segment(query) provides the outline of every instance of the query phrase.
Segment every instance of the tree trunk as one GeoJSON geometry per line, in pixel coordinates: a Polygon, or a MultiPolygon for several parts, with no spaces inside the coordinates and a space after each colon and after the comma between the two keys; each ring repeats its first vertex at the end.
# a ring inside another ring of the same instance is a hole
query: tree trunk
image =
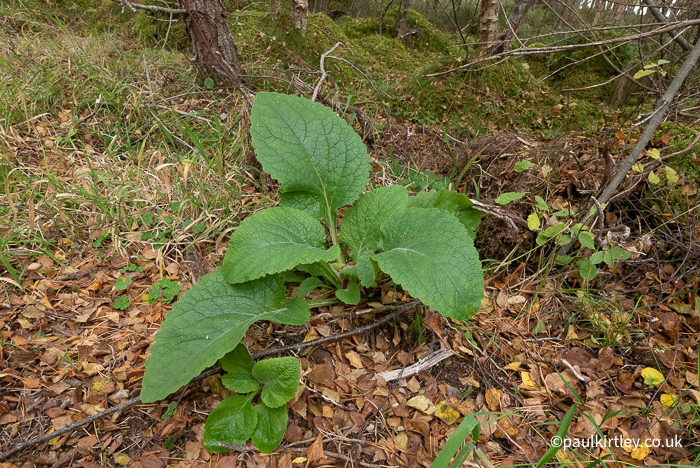
{"type": "Polygon", "coordinates": [[[499,43],[494,47],[491,54],[498,53],[508,50],[527,11],[532,7],[536,0],[516,0],[508,16],[507,22],[503,31],[498,38],[499,43]]]}
{"type": "Polygon", "coordinates": [[[195,61],[220,78],[231,82],[238,87],[242,87],[241,78],[243,73],[237,48],[225,17],[224,7],[220,0],[180,0],[180,7],[187,11],[184,22],[191,46],[195,61]]]}
{"type": "Polygon", "coordinates": [[[308,20],[308,0],[292,0],[292,4],[290,12],[290,17],[295,27],[300,30],[301,35],[304,36],[306,32],[307,28],[308,20]]]}
{"type": "Polygon", "coordinates": [[[606,0],[599,0],[595,14],[592,24],[593,26],[597,25],[600,19],[606,8],[606,0]]]}
{"type": "Polygon", "coordinates": [[[498,33],[498,10],[499,0],[482,0],[482,6],[479,23],[479,35],[480,49],[482,53],[486,53],[493,47],[493,43],[496,41],[498,33]]]}
{"type": "Polygon", "coordinates": [[[279,20],[281,16],[281,1],[279,0],[270,0],[270,11],[271,19],[275,21],[279,20]]]}
{"type": "Polygon", "coordinates": [[[397,38],[403,43],[408,45],[412,45],[412,35],[414,31],[411,30],[408,19],[409,16],[410,0],[401,0],[399,7],[400,16],[397,16],[397,20],[396,24],[397,28],[397,38]]]}

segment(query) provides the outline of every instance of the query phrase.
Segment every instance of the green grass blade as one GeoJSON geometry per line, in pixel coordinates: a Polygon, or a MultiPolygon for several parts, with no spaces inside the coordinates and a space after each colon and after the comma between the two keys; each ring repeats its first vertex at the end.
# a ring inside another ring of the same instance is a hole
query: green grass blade
{"type": "MultiPolygon", "coordinates": [[[[557,433],[557,437],[562,441],[566,435],[569,427],[573,420],[577,404],[573,404],[569,409],[562,420],[560,427],[557,433]]],[[[540,468],[544,465],[555,456],[560,447],[558,446],[552,445],[538,462],[535,468],[540,468]]]]}
{"type": "MultiPolygon", "coordinates": [[[[457,452],[466,439],[470,434],[475,435],[474,442],[478,441],[478,436],[480,429],[480,422],[472,415],[467,415],[452,434],[441,450],[436,458],[431,465],[431,468],[446,468],[452,458],[457,452]]],[[[470,451],[474,448],[471,443],[472,447],[470,451]]],[[[468,455],[468,451],[465,456],[468,455]]]]}

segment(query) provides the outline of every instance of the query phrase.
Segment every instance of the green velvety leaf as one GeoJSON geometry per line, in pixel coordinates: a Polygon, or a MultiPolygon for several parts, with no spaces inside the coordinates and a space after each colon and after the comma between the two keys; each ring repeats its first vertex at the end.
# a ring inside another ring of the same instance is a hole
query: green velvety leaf
{"type": "Polygon", "coordinates": [[[413,296],[421,299],[424,303],[440,313],[458,320],[467,320],[478,312],[483,294],[484,281],[479,258],[467,229],[453,216],[449,216],[442,210],[431,208],[413,208],[384,222],[381,227],[382,237],[379,248],[384,251],[372,256],[382,270],[388,274],[413,296]]]}
{"type": "Polygon", "coordinates": [[[505,192],[495,199],[495,202],[502,205],[518,200],[524,197],[527,193],[517,192],[505,192]]]}
{"type": "Polygon", "coordinates": [[[357,261],[357,273],[360,283],[364,287],[372,287],[376,286],[376,276],[379,271],[379,267],[376,261],[372,259],[370,252],[361,256],[357,261]]]}
{"type": "Polygon", "coordinates": [[[242,222],[231,237],[222,267],[224,278],[231,284],[241,283],[262,277],[269,274],[279,273],[294,268],[300,264],[321,261],[332,261],[338,257],[339,247],[335,246],[326,251],[324,246],[326,238],[325,231],[320,222],[305,212],[292,208],[276,207],[259,211],[242,222]]]}
{"type": "Polygon", "coordinates": [[[475,239],[476,231],[485,213],[472,208],[473,204],[465,195],[446,189],[441,189],[428,192],[420,192],[414,197],[409,197],[408,207],[431,208],[438,208],[447,211],[456,217],[467,229],[472,239],[475,239]]]}
{"type": "Polygon", "coordinates": [[[296,293],[297,297],[302,297],[308,294],[317,288],[322,287],[329,287],[318,278],[314,276],[313,277],[306,278],[299,286],[296,293]]]}
{"type": "Polygon", "coordinates": [[[211,412],[205,423],[203,439],[205,449],[211,452],[227,452],[227,449],[220,447],[219,443],[238,445],[244,444],[254,433],[258,424],[258,414],[251,402],[252,396],[248,395],[234,395],[224,400],[215,408],[211,412]]]}
{"type": "Polygon", "coordinates": [[[146,369],[140,398],[145,403],[160,400],[187,383],[204,369],[212,365],[238,344],[250,325],[259,320],[267,320],[278,323],[301,325],[309,321],[309,307],[307,302],[300,299],[287,300],[285,288],[279,276],[267,276],[262,279],[231,286],[224,279],[220,268],[212,273],[199,279],[198,283],[185,293],[167,314],[146,362],[146,369]]]}
{"type": "Polygon", "coordinates": [[[234,350],[227,354],[219,361],[222,367],[227,372],[222,377],[222,384],[228,389],[238,393],[248,393],[257,390],[261,384],[252,376],[252,370],[254,362],[245,345],[240,342],[234,350]]]}
{"type": "Polygon", "coordinates": [[[263,384],[261,399],[263,403],[271,408],[275,408],[285,404],[294,397],[300,378],[300,367],[299,360],[294,357],[281,357],[259,361],[253,368],[253,374],[255,378],[263,384]]]}
{"type": "Polygon", "coordinates": [[[365,189],[369,175],[369,158],[366,148],[359,137],[348,124],[327,107],[299,97],[260,91],[256,96],[251,115],[251,135],[256,154],[265,171],[281,183],[280,196],[282,206],[292,206],[303,210],[317,218],[333,219],[338,208],[353,202],[365,189]]]}
{"type": "Polygon", "coordinates": [[[578,239],[582,246],[595,250],[595,235],[589,231],[585,231],[579,233],[578,239]]]}
{"type": "Polygon", "coordinates": [[[355,305],[359,304],[361,297],[360,291],[360,287],[357,281],[350,281],[346,289],[338,289],[335,293],[336,297],[346,304],[355,305]]]}
{"type": "Polygon", "coordinates": [[[595,278],[597,272],[597,268],[590,259],[583,259],[579,264],[579,272],[583,280],[588,282],[595,278]]]}
{"type": "Polygon", "coordinates": [[[379,228],[382,222],[395,214],[405,211],[409,197],[407,189],[399,185],[393,185],[372,190],[361,195],[345,215],[339,234],[340,238],[348,245],[352,258],[356,260],[364,253],[375,253],[381,236],[379,228]]]}
{"type": "Polygon", "coordinates": [[[286,430],[288,421],[288,409],[283,405],[276,408],[270,408],[263,404],[255,406],[258,416],[258,425],[256,430],[252,437],[253,444],[263,453],[271,453],[278,447],[281,442],[286,430]]]}

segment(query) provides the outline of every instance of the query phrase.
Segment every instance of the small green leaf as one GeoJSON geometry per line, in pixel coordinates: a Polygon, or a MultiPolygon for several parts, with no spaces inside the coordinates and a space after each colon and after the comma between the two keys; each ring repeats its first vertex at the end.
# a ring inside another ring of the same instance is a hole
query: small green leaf
{"type": "Polygon", "coordinates": [[[360,287],[357,281],[350,281],[346,289],[338,289],[335,293],[336,297],[346,304],[353,305],[359,304],[361,297],[360,291],[360,287]]]}
{"type": "Polygon", "coordinates": [[[647,150],[647,154],[653,159],[658,160],[661,158],[659,149],[655,148],[651,148],[653,149],[647,150]]]}
{"type": "Polygon", "coordinates": [[[252,437],[253,444],[263,453],[270,453],[278,447],[282,440],[286,431],[288,420],[288,409],[283,405],[276,408],[270,408],[263,404],[255,406],[258,416],[258,425],[256,430],[252,437]]]}
{"type": "Polygon", "coordinates": [[[541,225],[540,220],[537,214],[535,213],[531,213],[528,217],[527,221],[528,225],[528,228],[533,231],[535,231],[539,229],[541,225]]]}
{"type": "Polygon", "coordinates": [[[294,357],[283,357],[264,360],[255,364],[252,370],[253,375],[263,386],[261,397],[262,402],[270,408],[276,408],[286,404],[290,400],[294,397],[300,378],[300,367],[299,360],[294,357]]]}
{"type": "Polygon", "coordinates": [[[672,168],[670,166],[666,166],[665,169],[665,174],[669,185],[675,184],[679,181],[679,177],[677,172],[672,168]]]}
{"type": "Polygon", "coordinates": [[[565,224],[560,222],[557,225],[547,228],[539,233],[536,239],[536,243],[539,245],[543,245],[545,243],[550,239],[559,235],[566,228],[565,224]]]}
{"type": "Polygon", "coordinates": [[[222,367],[227,372],[222,377],[222,384],[228,389],[237,393],[247,393],[252,392],[258,389],[260,384],[254,377],[252,373],[254,362],[245,345],[240,342],[234,350],[227,354],[219,361],[222,367]]]}
{"type": "Polygon", "coordinates": [[[313,276],[305,279],[301,282],[297,289],[296,296],[299,297],[303,297],[313,291],[314,289],[324,287],[328,288],[328,286],[322,281],[317,277],[313,276]]]}
{"type": "Polygon", "coordinates": [[[631,168],[635,172],[636,172],[640,173],[644,171],[644,167],[642,163],[634,163],[631,168]]]}
{"type": "Polygon", "coordinates": [[[657,185],[659,184],[661,180],[660,177],[653,171],[648,174],[648,179],[651,184],[657,185]]]}
{"type": "Polygon", "coordinates": [[[583,280],[587,282],[595,278],[597,273],[597,269],[595,265],[590,259],[583,259],[579,264],[579,272],[583,280]]]}
{"type": "Polygon", "coordinates": [[[205,87],[210,89],[214,87],[214,81],[211,77],[207,77],[204,82],[205,87]]]}
{"type": "Polygon", "coordinates": [[[132,278],[126,277],[127,278],[121,277],[119,277],[115,282],[114,288],[118,291],[126,290],[131,283],[133,282],[132,278]]]}
{"type": "Polygon", "coordinates": [[[549,208],[547,204],[543,198],[539,196],[535,196],[536,205],[537,209],[541,210],[542,211],[549,211],[549,208]]]}
{"type": "Polygon", "coordinates": [[[546,329],[546,323],[540,320],[539,320],[531,332],[534,336],[545,331],[546,329]]]}
{"type": "Polygon", "coordinates": [[[522,161],[515,162],[514,169],[517,172],[523,172],[523,171],[532,167],[536,166],[536,164],[529,162],[531,161],[524,160],[522,161]]]}
{"type": "Polygon", "coordinates": [[[413,208],[386,221],[381,225],[382,237],[380,244],[381,253],[371,256],[377,262],[382,270],[391,276],[393,280],[400,284],[412,295],[443,315],[459,320],[466,320],[472,317],[479,309],[483,293],[483,275],[479,258],[467,229],[453,216],[447,214],[442,210],[434,208],[413,208]]]}
{"type": "Polygon", "coordinates": [[[301,264],[306,264],[322,261],[328,262],[338,258],[339,246],[334,246],[329,250],[325,250],[326,235],[323,227],[319,221],[303,211],[292,208],[276,207],[266,209],[258,212],[243,221],[233,234],[221,268],[224,276],[229,283],[236,284],[260,278],[264,276],[289,270],[301,264]]]}
{"type": "Polygon", "coordinates": [[[251,402],[252,395],[234,395],[224,400],[215,408],[211,412],[205,423],[203,439],[205,449],[211,452],[228,452],[218,444],[222,443],[236,445],[244,444],[255,432],[258,422],[258,414],[251,402]]]}
{"type": "Polygon", "coordinates": [[[656,71],[654,70],[639,70],[634,74],[634,78],[637,79],[653,74],[656,71]]]}
{"type": "Polygon", "coordinates": [[[128,295],[123,295],[115,299],[114,308],[120,310],[125,310],[130,306],[130,302],[129,297],[128,295]]]}
{"type": "Polygon", "coordinates": [[[502,194],[496,198],[495,202],[499,204],[504,205],[509,203],[523,198],[527,194],[522,192],[507,192],[502,194]]]}
{"type": "Polygon", "coordinates": [[[605,251],[603,259],[606,264],[611,266],[616,261],[621,258],[625,251],[620,246],[615,246],[605,251]]]}
{"type": "Polygon", "coordinates": [[[174,415],[178,404],[177,402],[173,401],[174,402],[170,402],[166,410],[161,417],[163,420],[169,417],[174,415]]]}
{"type": "Polygon", "coordinates": [[[596,265],[602,262],[603,262],[605,252],[603,251],[595,251],[590,257],[591,262],[596,265]]]}
{"type": "Polygon", "coordinates": [[[564,255],[557,255],[555,258],[555,263],[558,265],[567,265],[571,263],[574,259],[572,256],[564,255]]]}
{"type": "Polygon", "coordinates": [[[281,278],[272,275],[243,284],[231,285],[225,281],[220,268],[202,278],[186,292],[167,314],[160,331],[156,335],[146,367],[140,399],[146,403],[159,400],[178,389],[233,349],[238,344],[250,325],[259,320],[267,320],[278,323],[304,325],[309,319],[309,303],[297,298],[287,301],[285,288],[281,278]]]}
{"type": "Polygon", "coordinates": [[[578,239],[582,246],[595,250],[595,235],[590,232],[584,231],[579,233],[579,235],[578,239]]]}

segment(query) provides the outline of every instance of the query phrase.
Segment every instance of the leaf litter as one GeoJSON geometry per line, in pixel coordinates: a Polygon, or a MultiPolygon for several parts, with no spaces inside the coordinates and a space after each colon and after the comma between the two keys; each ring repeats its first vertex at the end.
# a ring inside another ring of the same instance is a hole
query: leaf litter
{"type": "MultiPolygon", "coordinates": [[[[586,407],[570,427],[570,436],[583,440],[603,434],[611,438],[679,440],[675,447],[597,447],[579,450],[593,458],[613,457],[621,463],[654,465],[672,460],[691,466],[698,433],[694,417],[700,404],[697,343],[700,321],[693,291],[697,282],[658,257],[638,268],[630,265],[605,267],[600,285],[603,293],[561,294],[563,283],[577,284],[576,272],[541,278],[525,263],[486,276],[486,298],[479,313],[464,327],[424,310],[363,334],[320,345],[302,353],[302,385],[289,405],[290,423],[281,447],[272,455],[262,455],[245,446],[231,454],[210,454],[202,445],[203,420],[216,404],[230,395],[217,374],[193,382],[166,402],[135,406],[10,457],[3,466],[132,466],[143,467],[220,465],[225,466],[344,466],[354,459],[368,466],[428,466],[464,414],[478,413],[482,428],[478,446],[494,465],[529,463],[541,457],[569,405],[582,400],[586,407]],[[409,368],[443,347],[455,355],[413,375],[386,382],[378,373],[409,368]]],[[[0,362],[0,454],[18,443],[56,431],[137,397],[151,340],[171,306],[166,299],[148,300],[154,284],[166,278],[183,286],[180,294],[220,260],[222,248],[195,244],[196,254],[180,255],[164,246],[139,241],[144,226],[134,228],[128,248],[110,245],[109,226],[90,231],[62,215],[63,230],[90,241],[76,245],[57,230],[45,232],[60,240],[43,254],[17,257],[13,266],[27,275],[20,288],[8,288],[2,299],[0,362]],[[127,308],[115,308],[115,302],[124,295],[130,300],[127,308]],[[121,271],[133,264],[142,270],[121,271]]],[[[280,342],[303,342],[349,330],[373,321],[378,304],[361,304],[354,308],[322,308],[305,328],[263,324],[252,329],[244,340],[252,351],[263,350],[280,342]]],[[[532,158],[527,148],[539,150],[554,142],[534,142],[514,134],[501,151],[476,140],[465,151],[470,158],[479,150],[491,169],[516,185],[500,187],[501,191],[534,191],[529,168],[516,176],[509,168],[520,158],[532,158]]],[[[569,177],[556,182],[556,195],[546,201],[565,210],[578,189],[587,190],[594,157],[562,166],[569,177]]],[[[40,152],[29,139],[16,146],[28,169],[39,172],[40,152]]],[[[247,186],[241,211],[252,211],[266,196],[247,186]]],[[[662,228],[655,233],[670,255],[676,255],[677,241],[662,228]]],[[[404,303],[411,299],[400,290],[384,289],[381,302],[404,303]]],[[[577,144],[591,155],[591,143],[577,135],[557,145],[577,144]]],[[[559,462],[576,462],[570,451],[558,451],[559,462]]],[[[43,122],[35,137],[61,122],[43,122]]],[[[515,205],[512,209],[526,218],[531,207],[515,205]]],[[[659,217],[671,211],[664,209],[646,214],[659,217]]],[[[697,247],[697,235],[687,252],[697,247]]]]}

